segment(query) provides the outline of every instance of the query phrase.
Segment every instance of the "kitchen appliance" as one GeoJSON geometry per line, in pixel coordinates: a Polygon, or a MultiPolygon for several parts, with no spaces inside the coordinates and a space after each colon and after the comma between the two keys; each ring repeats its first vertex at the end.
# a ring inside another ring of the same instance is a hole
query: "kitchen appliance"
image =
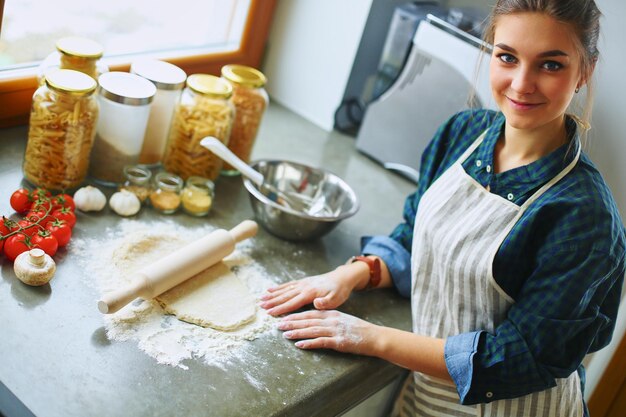
{"type": "Polygon", "coordinates": [[[399,76],[390,88],[377,99],[368,105],[356,141],[357,149],[390,169],[395,170],[417,183],[421,154],[441,124],[456,112],[469,107],[471,98],[474,107],[496,108],[491,95],[488,76],[488,67],[490,47],[476,37],[437,17],[429,14],[426,19],[421,21],[413,38],[411,51],[399,76]],[[479,57],[481,64],[478,68],[479,57]]]}

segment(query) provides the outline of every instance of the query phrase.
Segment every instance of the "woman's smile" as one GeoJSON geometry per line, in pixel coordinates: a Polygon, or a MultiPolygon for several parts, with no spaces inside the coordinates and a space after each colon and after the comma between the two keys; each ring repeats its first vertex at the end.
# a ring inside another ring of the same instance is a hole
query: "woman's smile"
{"type": "Polygon", "coordinates": [[[526,111],[533,110],[542,105],[543,103],[539,102],[533,103],[534,102],[520,101],[516,100],[508,96],[505,96],[507,99],[510,105],[514,110],[521,111],[526,111]]]}

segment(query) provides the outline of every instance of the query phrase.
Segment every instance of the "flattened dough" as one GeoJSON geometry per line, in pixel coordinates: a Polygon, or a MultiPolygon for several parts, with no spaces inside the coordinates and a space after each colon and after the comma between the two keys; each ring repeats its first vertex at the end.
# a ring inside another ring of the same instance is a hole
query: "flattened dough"
{"type": "Polygon", "coordinates": [[[231,331],[253,321],[256,316],[256,302],[244,284],[233,274],[224,262],[219,263],[187,280],[155,298],[166,312],[175,315],[180,320],[206,327],[224,331],[231,331]]]}

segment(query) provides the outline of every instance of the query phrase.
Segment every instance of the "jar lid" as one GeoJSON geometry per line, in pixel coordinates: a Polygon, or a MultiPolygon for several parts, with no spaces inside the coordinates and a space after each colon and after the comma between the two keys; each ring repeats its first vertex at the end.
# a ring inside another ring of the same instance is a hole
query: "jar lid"
{"type": "Polygon", "coordinates": [[[156,88],[154,84],[146,79],[131,73],[114,71],[102,74],[98,79],[99,85],[98,91],[101,96],[110,100],[123,104],[136,106],[149,104],[156,93],[156,88]]]}
{"type": "Polygon", "coordinates": [[[170,63],[152,59],[143,59],[138,61],[133,62],[131,66],[130,72],[145,78],[154,83],[157,89],[168,90],[176,90],[180,89],[185,85],[185,81],[187,77],[186,73],[180,68],[170,63]]]}
{"type": "Polygon", "coordinates": [[[74,95],[86,95],[94,92],[97,86],[97,82],[91,77],[79,71],[66,69],[53,69],[45,73],[45,81],[47,86],[55,90],[60,91],[74,95]]]}
{"type": "Polygon", "coordinates": [[[264,86],[267,80],[264,74],[258,70],[249,66],[233,64],[222,66],[221,72],[223,77],[230,81],[246,87],[259,88],[264,86]]]}
{"type": "Polygon", "coordinates": [[[227,99],[232,95],[232,86],[224,80],[216,76],[205,74],[192,74],[187,79],[186,83],[189,88],[198,93],[212,97],[227,99]]]}
{"type": "Polygon", "coordinates": [[[68,55],[87,58],[100,58],[103,54],[103,49],[101,45],[93,40],[79,37],[65,37],[57,41],[56,46],[57,50],[68,55]]]}

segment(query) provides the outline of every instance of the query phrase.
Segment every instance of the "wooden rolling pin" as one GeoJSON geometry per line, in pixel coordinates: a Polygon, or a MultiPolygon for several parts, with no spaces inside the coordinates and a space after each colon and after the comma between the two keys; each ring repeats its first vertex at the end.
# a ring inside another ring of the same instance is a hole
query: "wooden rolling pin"
{"type": "Polygon", "coordinates": [[[104,314],[114,313],[138,297],[145,299],[153,298],[172,288],[202,271],[217,263],[233,252],[236,243],[256,235],[258,228],[257,223],[251,220],[245,220],[229,231],[219,229],[175,251],[150,265],[139,270],[134,281],[130,286],[105,295],[98,303],[98,310],[104,314]]]}

